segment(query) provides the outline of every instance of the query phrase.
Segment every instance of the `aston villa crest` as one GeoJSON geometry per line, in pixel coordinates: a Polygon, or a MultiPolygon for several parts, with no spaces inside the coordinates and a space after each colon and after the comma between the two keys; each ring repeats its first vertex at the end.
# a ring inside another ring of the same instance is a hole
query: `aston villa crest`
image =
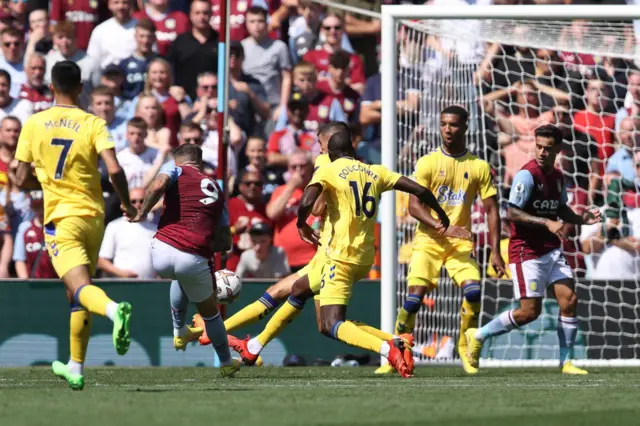
{"type": "Polygon", "coordinates": [[[323,105],[324,106],[320,106],[318,110],[318,116],[323,119],[327,118],[329,113],[329,109],[328,107],[323,105]]]}

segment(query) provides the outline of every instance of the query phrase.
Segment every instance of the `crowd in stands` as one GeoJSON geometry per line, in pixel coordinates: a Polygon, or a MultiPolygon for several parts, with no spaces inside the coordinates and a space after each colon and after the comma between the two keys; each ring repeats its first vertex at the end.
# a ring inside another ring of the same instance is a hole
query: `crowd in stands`
{"type": "MultiPolygon", "coordinates": [[[[80,105],[105,120],[115,141],[117,156],[127,175],[132,203],[141,203],[145,188],[178,145],[188,143],[202,146],[206,173],[213,177],[218,163],[219,130],[217,121],[220,0],[0,0],[0,201],[5,219],[1,224],[0,278],[55,278],[43,241],[42,230],[42,193],[23,193],[13,183],[11,166],[22,123],[32,114],[49,108],[54,103],[48,87],[52,67],[57,61],[70,60],[81,66],[84,89],[80,105]]],[[[380,20],[327,8],[310,0],[232,0],[230,28],[229,94],[228,203],[234,244],[226,265],[243,277],[278,278],[304,267],[314,254],[316,249],[300,240],[294,221],[304,187],[311,180],[314,159],[320,152],[316,131],[330,121],[347,121],[356,137],[358,158],[369,163],[381,162],[381,77],[379,71],[380,20]]],[[[533,129],[543,122],[563,123],[568,132],[562,158],[573,203],[579,209],[594,203],[606,207],[607,223],[576,231],[571,243],[576,267],[585,269],[583,253],[591,254],[594,274],[608,278],[620,276],[621,253],[636,263],[640,246],[640,203],[635,184],[640,158],[635,152],[640,146],[640,71],[633,62],[476,42],[472,66],[478,71],[468,77],[483,90],[482,122],[474,125],[486,128],[488,150],[479,145],[470,148],[496,166],[498,183],[507,191],[511,177],[531,155],[533,129]]],[[[162,207],[158,204],[146,222],[131,224],[121,217],[117,198],[104,171],[102,181],[106,205],[106,229],[98,264],[101,277],[154,278],[149,247],[162,207]]],[[[397,104],[400,114],[420,116],[426,109],[421,93],[429,87],[426,72],[422,84],[406,88],[397,104]]],[[[344,4],[379,12],[381,4],[425,3],[417,1],[346,0],[344,4]]],[[[427,4],[520,4],[532,1],[504,0],[429,0],[427,4]]],[[[442,46],[440,67],[464,63],[460,48],[442,46]]],[[[401,57],[400,67],[415,66],[401,57]]],[[[535,3],[559,3],[552,0],[539,0],[535,3]]],[[[416,132],[424,123],[414,122],[416,132]]]]}

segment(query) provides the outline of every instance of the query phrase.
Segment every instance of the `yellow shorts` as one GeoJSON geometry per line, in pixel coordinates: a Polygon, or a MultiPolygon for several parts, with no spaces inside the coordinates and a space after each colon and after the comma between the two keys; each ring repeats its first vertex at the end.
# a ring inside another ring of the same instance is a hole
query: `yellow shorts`
{"type": "Polygon", "coordinates": [[[321,279],[319,296],[320,306],[333,305],[348,305],[351,296],[353,284],[358,281],[368,276],[372,265],[358,265],[327,259],[321,279]]]}
{"type": "Polygon", "coordinates": [[[325,250],[319,249],[309,263],[297,272],[298,276],[301,277],[308,275],[309,284],[311,289],[315,295],[315,299],[319,298],[320,287],[321,283],[323,270],[327,260],[325,250]]]}
{"type": "Polygon", "coordinates": [[[45,226],[45,241],[52,263],[60,279],[72,268],[82,265],[88,265],[90,274],[94,275],[99,251],[104,234],[104,220],[103,216],[95,217],[78,217],[70,216],[56,221],[52,224],[45,226]]]}
{"type": "Polygon", "coordinates": [[[410,261],[407,279],[408,286],[425,286],[433,288],[437,287],[440,270],[443,265],[447,270],[449,275],[457,285],[469,281],[480,281],[480,271],[476,260],[472,257],[474,253],[473,243],[466,241],[456,242],[452,243],[447,241],[442,244],[427,244],[414,247],[410,261]]]}

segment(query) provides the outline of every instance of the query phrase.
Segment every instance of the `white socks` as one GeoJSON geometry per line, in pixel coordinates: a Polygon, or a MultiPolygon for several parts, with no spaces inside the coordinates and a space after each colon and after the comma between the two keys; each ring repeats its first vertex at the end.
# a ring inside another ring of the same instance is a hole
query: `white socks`
{"type": "Polygon", "coordinates": [[[261,350],[263,349],[263,345],[259,342],[257,338],[253,338],[249,340],[247,345],[248,349],[251,354],[256,355],[260,354],[261,350]]]}
{"type": "Polygon", "coordinates": [[[385,357],[388,357],[390,352],[391,347],[390,346],[387,342],[383,342],[383,343],[380,348],[380,354],[385,357]]]}
{"type": "Polygon", "coordinates": [[[118,303],[114,302],[110,302],[107,306],[106,311],[106,316],[113,322],[116,316],[118,307],[118,303]]]}
{"type": "Polygon", "coordinates": [[[83,373],[83,364],[76,361],[70,359],[67,365],[67,367],[70,373],[75,374],[82,375],[83,373]]]}

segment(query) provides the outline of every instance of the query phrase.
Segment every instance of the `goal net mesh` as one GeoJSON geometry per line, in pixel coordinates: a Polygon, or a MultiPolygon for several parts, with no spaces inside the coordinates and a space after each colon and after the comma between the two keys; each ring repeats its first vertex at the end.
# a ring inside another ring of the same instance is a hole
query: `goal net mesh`
{"type": "MultiPolygon", "coordinates": [[[[634,74],[635,40],[632,22],[489,20],[425,20],[421,21],[396,21],[398,101],[397,132],[398,172],[412,176],[417,159],[440,146],[439,113],[443,107],[454,104],[463,105],[469,112],[468,149],[491,164],[498,189],[503,217],[511,181],[521,166],[534,156],[533,130],[547,121],[559,125],[566,135],[558,165],[562,168],[569,191],[570,205],[579,212],[595,204],[607,212],[607,224],[571,230],[563,245],[567,259],[577,275],[578,313],[581,324],[574,355],[576,359],[601,361],[640,358],[637,336],[640,322],[637,257],[624,250],[617,251],[604,237],[616,233],[622,239],[634,236],[634,221],[639,203],[632,185],[606,173],[615,171],[633,182],[635,169],[614,156],[619,147],[618,128],[622,127],[620,139],[627,141],[639,140],[634,132],[635,118],[640,110],[640,74],[634,74]],[[617,268],[622,256],[627,262],[625,268],[617,268]]],[[[425,355],[423,362],[450,362],[458,359],[455,347],[458,338],[461,291],[449,278],[443,267],[437,290],[430,294],[418,316],[415,335],[425,355]]],[[[482,356],[485,362],[555,365],[558,355],[556,328],[558,308],[553,297],[548,297],[538,320],[524,328],[486,342],[482,356]]],[[[479,201],[473,211],[473,229],[483,281],[483,313],[479,322],[485,323],[501,312],[514,306],[511,280],[496,281],[488,267],[488,243],[486,217],[479,201]]],[[[406,295],[406,280],[416,222],[408,214],[406,197],[397,194],[396,215],[399,262],[397,273],[397,306],[402,306],[406,295]]],[[[502,245],[507,244],[508,232],[505,228],[502,245]]],[[[638,220],[635,224],[637,238],[640,225],[638,220]]]]}

